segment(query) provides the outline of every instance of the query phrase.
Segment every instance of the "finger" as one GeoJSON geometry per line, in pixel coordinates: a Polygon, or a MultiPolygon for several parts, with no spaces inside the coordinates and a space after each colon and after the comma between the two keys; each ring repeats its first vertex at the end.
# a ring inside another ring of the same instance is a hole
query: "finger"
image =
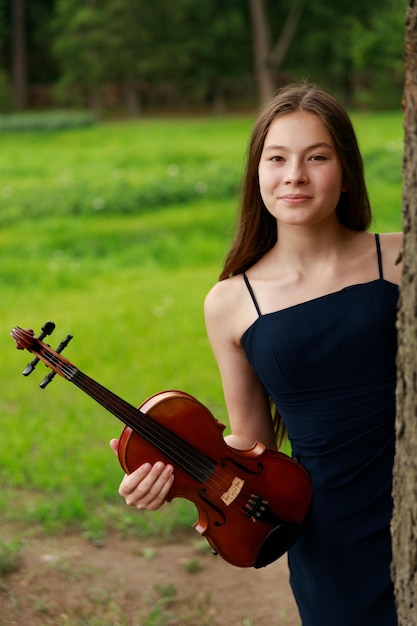
{"type": "Polygon", "coordinates": [[[153,510],[160,507],[164,501],[171,487],[173,480],[173,466],[158,462],[152,466],[148,462],[141,466],[131,474],[125,476],[119,488],[119,492],[129,506],[134,506],[140,510],[145,509],[153,510]]]}
{"type": "Polygon", "coordinates": [[[140,500],[136,502],[135,507],[139,510],[146,510],[153,511],[159,509],[165,502],[174,481],[174,476],[172,473],[168,478],[164,479],[162,486],[156,483],[155,484],[154,488],[151,489],[145,498],[140,500]]]}
{"type": "Polygon", "coordinates": [[[118,452],[119,440],[114,438],[110,440],[109,444],[112,449],[117,456],[118,452]]]}
{"type": "Polygon", "coordinates": [[[173,469],[171,465],[166,465],[162,462],[158,462],[153,465],[149,463],[145,463],[140,466],[130,474],[125,476],[121,483],[119,491],[123,497],[128,498],[132,502],[134,499],[139,500],[146,497],[151,491],[154,496],[158,493],[168,477],[172,474],[173,469]]]}
{"type": "MultiPolygon", "coordinates": [[[[166,465],[163,469],[161,473],[156,479],[154,483],[150,489],[146,499],[147,501],[147,507],[150,511],[160,507],[165,501],[168,495],[174,480],[174,468],[170,465],[166,465]]],[[[142,509],[142,502],[137,502],[136,508],[142,509]]]]}
{"type": "MultiPolygon", "coordinates": [[[[125,474],[123,479],[120,485],[119,490],[120,495],[126,499],[131,495],[138,491],[138,489],[152,469],[152,465],[149,463],[144,463],[135,470],[129,474],[125,474]]],[[[147,490],[146,489],[147,483],[150,481],[146,481],[142,486],[143,491],[147,490]]]]}

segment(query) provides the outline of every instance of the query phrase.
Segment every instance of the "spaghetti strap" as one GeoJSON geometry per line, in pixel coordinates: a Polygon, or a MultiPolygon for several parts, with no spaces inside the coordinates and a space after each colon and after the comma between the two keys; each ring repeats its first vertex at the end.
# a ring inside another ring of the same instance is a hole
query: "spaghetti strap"
{"type": "Polygon", "coordinates": [[[379,234],[375,233],[375,238],[377,253],[378,262],[379,274],[380,279],[383,280],[383,276],[382,259],[380,243],[379,234]]]}
{"type": "Polygon", "coordinates": [[[259,317],[261,317],[261,312],[258,304],[253,291],[246,274],[244,273],[243,272],[243,277],[248,290],[253,302],[259,317]]]}

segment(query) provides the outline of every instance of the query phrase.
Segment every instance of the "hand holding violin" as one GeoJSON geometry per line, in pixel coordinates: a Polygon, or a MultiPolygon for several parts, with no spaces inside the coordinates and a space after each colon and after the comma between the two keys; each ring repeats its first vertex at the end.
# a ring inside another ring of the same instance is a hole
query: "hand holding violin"
{"type": "MultiPolygon", "coordinates": [[[[174,480],[174,469],[172,465],[159,461],[153,464],[147,462],[142,464],[130,474],[125,474],[119,488],[119,495],[124,498],[127,505],[142,510],[154,511],[161,507],[164,503],[174,480]]],[[[117,456],[118,455],[119,439],[112,439],[109,444],[117,456]]]]}
{"type": "MultiPolygon", "coordinates": [[[[174,481],[174,469],[172,465],[159,461],[153,464],[148,462],[141,465],[130,474],[125,474],[119,488],[119,495],[124,498],[127,505],[142,510],[154,511],[161,507],[165,502],[170,489],[174,481]]],[[[224,438],[226,443],[237,450],[247,450],[253,448],[254,443],[238,435],[230,434],[224,438]]],[[[117,457],[118,456],[119,439],[111,439],[110,445],[117,457]]]]}

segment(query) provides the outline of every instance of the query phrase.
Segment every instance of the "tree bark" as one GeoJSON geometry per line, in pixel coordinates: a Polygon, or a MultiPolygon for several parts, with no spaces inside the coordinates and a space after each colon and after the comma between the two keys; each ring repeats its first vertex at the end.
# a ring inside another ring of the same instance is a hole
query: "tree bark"
{"type": "Polygon", "coordinates": [[[396,450],[394,469],[394,484],[393,488],[394,508],[392,525],[393,553],[392,572],[398,609],[399,626],[417,626],[417,11],[416,0],[408,0],[405,41],[404,131],[405,139],[403,166],[404,185],[403,192],[403,212],[404,244],[402,253],[403,265],[403,276],[400,291],[400,304],[398,320],[398,372],[397,385],[396,450]]]}

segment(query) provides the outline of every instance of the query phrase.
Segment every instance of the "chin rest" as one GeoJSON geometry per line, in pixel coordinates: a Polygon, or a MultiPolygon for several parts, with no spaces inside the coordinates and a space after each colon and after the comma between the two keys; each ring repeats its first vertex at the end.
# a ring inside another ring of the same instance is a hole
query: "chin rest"
{"type": "Polygon", "coordinates": [[[298,540],[302,533],[302,526],[294,522],[283,522],[274,528],[267,536],[259,551],[255,562],[253,566],[257,569],[266,566],[279,558],[298,540]]]}

